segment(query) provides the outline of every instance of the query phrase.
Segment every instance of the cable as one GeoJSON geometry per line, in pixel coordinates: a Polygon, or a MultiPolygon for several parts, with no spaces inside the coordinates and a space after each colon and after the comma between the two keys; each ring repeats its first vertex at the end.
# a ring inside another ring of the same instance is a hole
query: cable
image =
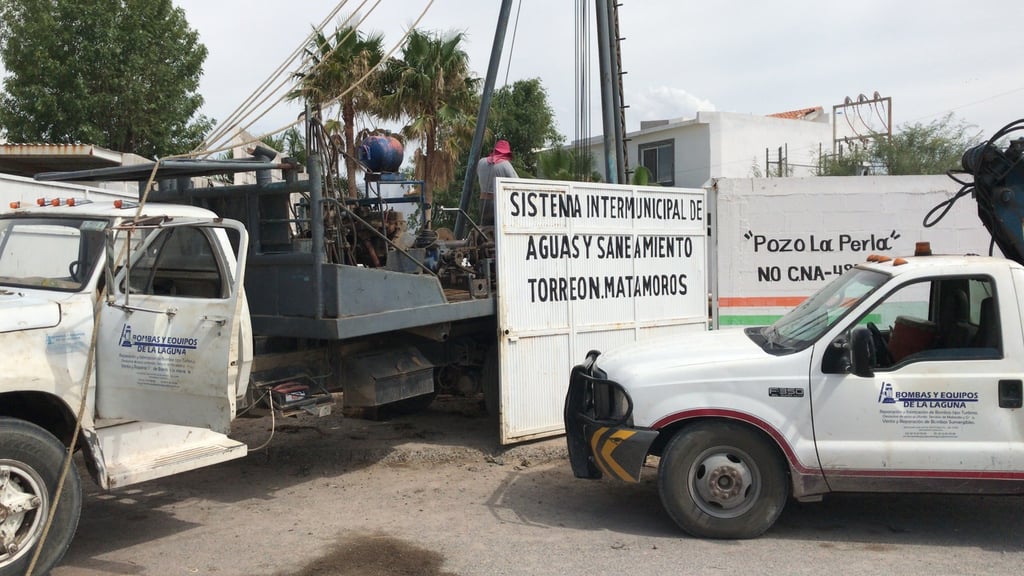
{"type": "MultiPolygon", "coordinates": [[[[252,453],[263,449],[267,447],[273,439],[276,431],[276,416],[273,402],[273,398],[271,397],[269,402],[270,406],[271,418],[272,425],[270,434],[266,441],[259,446],[255,448],[251,449],[252,453]]],[[[269,391],[264,395],[269,394],[269,391]]]]}
{"type": "Polygon", "coordinates": [[[914,122],[935,116],[948,114],[956,110],[972,106],[983,103],[1019,92],[1024,91],[1024,86],[1023,86],[997,94],[991,96],[983,99],[970,102],[934,113],[928,114],[910,120],[907,122],[914,122]]]}
{"type": "MultiPolygon", "coordinates": [[[[292,51],[271,75],[241,104],[224,120],[220,124],[217,130],[211,133],[200,145],[199,149],[203,149],[225,137],[229,128],[235,126],[245,115],[244,110],[251,105],[258,95],[266,91],[268,85],[276,78],[282,75],[315,37],[316,33],[322,30],[332,18],[336,16],[349,0],[342,0],[327,15],[318,27],[314,28],[302,43],[292,51]]],[[[285,76],[285,81],[278,85],[271,94],[275,93],[287,80],[288,76],[285,76]]],[[[358,12],[368,0],[364,0],[356,10],[358,12]]],[[[257,106],[262,104],[267,99],[263,99],[257,106]]],[[[351,15],[344,23],[352,19],[351,15]]]]}
{"type": "MultiPolygon", "coordinates": [[[[922,223],[924,227],[929,228],[934,226],[941,221],[957,201],[964,196],[973,192],[974,188],[973,184],[964,184],[954,196],[943,201],[936,205],[926,214],[922,223]],[[941,209],[941,212],[931,220],[932,216],[941,209]]],[[[956,177],[955,179],[949,171],[946,175],[951,177],[954,181],[961,182],[956,177]]]]}
{"type": "MultiPolygon", "coordinates": [[[[282,132],[299,124],[304,119],[299,119],[276,129],[267,132],[236,145],[227,145],[210,150],[204,150],[207,155],[239,146],[245,146],[258,142],[264,137],[282,132]]],[[[390,51],[382,58],[381,64],[387,62],[394,53],[405,44],[407,39],[432,6],[434,0],[429,0],[423,10],[416,19],[390,51]]],[[[361,85],[377,68],[373,68],[365,74],[347,89],[334,98],[324,103],[322,107],[329,107],[335,104],[342,98],[361,85]]],[[[268,113],[269,109],[241,129],[245,130],[268,113]]],[[[194,152],[188,155],[182,155],[177,157],[191,156],[197,154],[194,152]]],[[[282,97],[275,104],[283,101],[282,97]]]]}
{"type": "MultiPolygon", "coordinates": [[[[924,227],[932,227],[942,220],[959,199],[976,191],[975,181],[968,181],[958,178],[955,174],[971,174],[965,170],[949,170],[946,175],[962,186],[954,196],[939,203],[926,214],[922,223],[924,227]]],[[[1013,132],[1024,130],[1024,119],[1018,119],[1002,127],[988,140],[981,145],[984,149],[995,148],[998,141],[1013,132]]],[[[985,202],[978,202],[979,215],[988,228],[988,223],[992,222],[994,216],[991,212],[991,207],[985,202]]],[[[994,244],[996,236],[992,235],[992,243],[994,244]]],[[[990,244],[990,255],[993,249],[990,244]]]]}
{"type": "MultiPolygon", "coordinates": [[[[337,50],[341,43],[348,38],[369,15],[374,11],[381,0],[376,0],[374,5],[365,16],[363,16],[354,26],[349,27],[349,31],[327,54],[322,57],[320,61],[311,71],[325,64],[333,53],[337,50]]],[[[247,130],[254,124],[260,120],[276,106],[288,98],[288,93],[278,97],[278,99],[261,113],[239,129],[243,130],[247,130]]],[[[336,101],[353,90],[361,84],[363,79],[360,79],[330,103],[332,103],[336,101]]],[[[297,121],[267,134],[275,134],[283,131],[297,124],[298,120],[297,121]]],[[[265,97],[259,102],[257,106],[261,106],[274,95],[274,91],[265,97]]],[[[275,90],[279,90],[282,86],[288,82],[289,77],[285,77],[275,90]]],[[[303,66],[312,59],[312,56],[308,56],[302,60],[300,67],[303,66]]],[[[339,26],[346,27],[353,17],[351,15],[339,26]]],[[[321,30],[317,30],[310,34],[314,39],[317,32],[323,33],[321,30]]],[[[310,41],[308,39],[304,46],[308,45],[310,41]]],[[[369,0],[364,0],[360,7],[369,0]]],[[[257,141],[262,138],[257,138],[252,141],[257,141]]]]}
{"type": "Polygon", "coordinates": [[[522,0],[519,0],[517,6],[516,19],[513,28],[513,32],[509,49],[508,59],[506,69],[506,73],[503,86],[507,86],[511,65],[512,55],[513,55],[518,26],[519,18],[521,10],[522,0]]]}

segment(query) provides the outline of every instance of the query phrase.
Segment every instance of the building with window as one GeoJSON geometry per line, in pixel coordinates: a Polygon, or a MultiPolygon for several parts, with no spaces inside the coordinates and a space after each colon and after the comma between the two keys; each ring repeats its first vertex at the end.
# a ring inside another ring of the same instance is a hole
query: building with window
{"type": "MultiPolygon", "coordinates": [[[[687,187],[701,187],[712,178],[745,178],[767,176],[814,176],[818,158],[823,153],[831,153],[832,131],[828,116],[820,106],[765,116],[727,112],[698,112],[694,118],[642,122],[640,130],[628,134],[627,151],[630,170],[641,164],[650,171],[650,182],[668,186],[687,187]]],[[[605,174],[603,141],[600,137],[590,140],[595,171],[605,174]]]]}

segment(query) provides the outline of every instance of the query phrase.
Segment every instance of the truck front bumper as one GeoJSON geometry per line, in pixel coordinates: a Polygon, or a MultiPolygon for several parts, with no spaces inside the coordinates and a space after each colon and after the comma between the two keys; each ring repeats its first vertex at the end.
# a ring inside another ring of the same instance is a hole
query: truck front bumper
{"type": "Polygon", "coordinates": [[[597,479],[606,474],[627,482],[638,482],[650,445],[659,434],[655,431],[632,427],[632,400],[619,384],[605,378],[603,373],[593,365],[600,352],[591,351],[584,362],[572,369],[564,410],[564,420],[570,463],[575,477],[597,479]]]}

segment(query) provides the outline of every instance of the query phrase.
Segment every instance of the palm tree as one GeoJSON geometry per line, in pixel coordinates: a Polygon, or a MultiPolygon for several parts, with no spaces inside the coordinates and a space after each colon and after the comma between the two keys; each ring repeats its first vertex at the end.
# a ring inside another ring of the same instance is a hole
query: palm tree
{"type": "Polygon", "coordinates": [[[461,46],[466,35],[454,32],[442,34],[412,30],[404,47],[401,59],[390,61],[378,87],[380,91],[378,114],[387,120],[405,120],[401,133],[409,141],[416,140],[419,144],[414,154],[415,175],[426,182],[426,202],[432,204],[434,188],[441,189],[448,185],[454,177],[455,163],[471,141],[479,99],[477,92],[479,80],[470,72],[468,56],[461,46]]]}
{"type": "Polygon", "coordinates": [[[592,169],[592,155],[589,150],[574,148],[567,148],[558,146],[542,152],[538,155],[538,171],[541,178],[561,181],[602,182],[602,175],[592,169]]]}
{"type": "Polygon", "coordinates": [[[357,113],[371,110],[376,107],[376,91],[372,74],[360,83],[367,74],[378,66],[383,58],[383,37],[378,34],[364,35],[352,26],[337,28],[332,38],[327,38],[318,30],[305,51],[310,63],[304,70],[297,73],[298,87],[288,95],[293,98],[304,98],[317,110],[340,96],[340,121],[343,133],[342,149],[344,153],[349,197],[357,198],[356,175],[357,168],[354,120],[357,113]]]}

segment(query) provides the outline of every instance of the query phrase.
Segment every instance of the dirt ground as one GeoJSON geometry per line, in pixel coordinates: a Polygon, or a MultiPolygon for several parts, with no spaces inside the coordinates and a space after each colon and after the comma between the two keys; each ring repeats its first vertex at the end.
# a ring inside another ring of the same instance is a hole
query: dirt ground
{"type": "MultiPolygon", "coordinates": [[[[1019,574],[1024,558],[1024,498],[909,495],[835,495],[810,504],[789,503],[775,526],[762,538],[743,541],[698,540],[684,536],[661,509],[653,466],[640,484],[574,479],[568,465],[563,437],[505,449],[498,446],[496,424],[483,414],[477,402],[440,398],[428,412],[379,422],[335,416],[279,420],[272,444],[238,460],[104,494],[89,486],[76,539],[55,576],[143,575],[148,576],[410,576],[748,574],[818,575],[823,574],[1019,574]]],[[[242,419],[233,435],[257,447],[270,435],[270,419],[242,419]]]]}
{"type": "Polygon", "coordinates": [[[568,471],[564,439],[560,438],[505,448],[497,440],[497,421],[486,415],[478,399],[440,397],[425,412],[409,415],[382,415],[379,421],[333,414],[322,419],[304,415],[271,421],[269,417],[238,419],[231,434],[250,445],[250,454],[243,459],[107,493],[101,492],[82,472],[86,496],[79,532],[55,576],[114,574],[167,574],[167,566],[180,563],[181,574],[274,574],[282,576],[347,575],[445,575],[443,555],[381,531],[381,525],[402,525],[425,509],[416,505],[428,498],[431,504],[454,512],[466,506],[464,488],[454,488],[472,477],[499,476],[541,466],[568,471]],[[352,522],[352,514],[372,518],[372,522],[352,522]],[[267,448],[251,450],[265,443],[273,430],[273,437],[267,448]],[[167,544],[180,540],[181,550],[167,544]]]}

